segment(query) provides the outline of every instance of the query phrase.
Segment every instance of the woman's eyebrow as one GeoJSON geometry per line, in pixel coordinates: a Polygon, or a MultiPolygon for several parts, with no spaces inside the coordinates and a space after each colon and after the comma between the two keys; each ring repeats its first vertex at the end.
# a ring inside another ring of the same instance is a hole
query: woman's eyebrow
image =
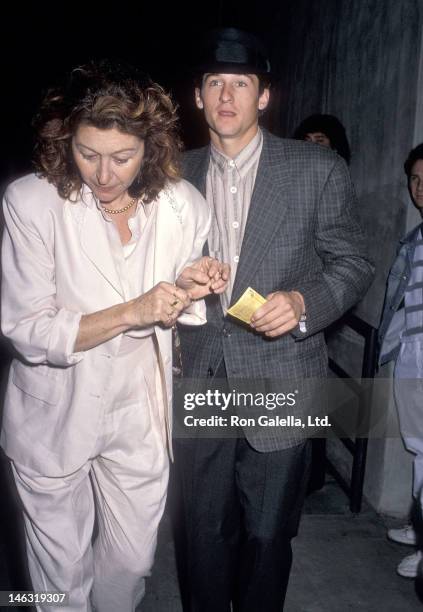
{"type": "MultiPolygon", "coordinates": [[[[110,154],[114,154],[126,152],[134,152],[137,150],[136,147],[129,147],[127,148],[126,148],[114,151],[110,154]]],[[[75,143],[77,147],[82,147],[91,151],[95,153],[99,152],[85,144],[84,144],[77,141],[75,143]]]]}

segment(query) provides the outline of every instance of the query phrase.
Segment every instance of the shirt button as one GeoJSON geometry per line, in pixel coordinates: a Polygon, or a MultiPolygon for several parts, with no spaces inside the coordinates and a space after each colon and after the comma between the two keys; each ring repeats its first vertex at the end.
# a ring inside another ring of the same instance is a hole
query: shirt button
{"type": "Polygon", "coordinates": [[[230,160],[229,163],[229,165],[232,169],[235,165],[235,164],[234,160],[230,160]]]}
{"type": "Polygon", "coordinates": [[[233,194],[237,193],[237,188],[234,186],[233,185],[230,189],[230,192],[233,194]]]}
{"type": "Polygon", "coordinates": [[[232,227],[236,229],[239,228],[239,222],[235,221],[232,223],[232,227]]]}
{"type": "Polygon", "coordinates": [[[239,261],[239,256],[237,255],[235,255],[233,259],[234,261],[234,262],[238,263],[239,261]]]}

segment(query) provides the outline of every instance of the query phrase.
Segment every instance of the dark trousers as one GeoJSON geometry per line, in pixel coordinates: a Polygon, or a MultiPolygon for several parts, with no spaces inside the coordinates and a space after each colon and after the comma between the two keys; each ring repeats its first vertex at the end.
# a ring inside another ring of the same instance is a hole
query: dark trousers
{"type": "Polygon", "coordinates": [[[237,439],[208,439],[174,440],[175,462],[173,486],[180,496],[179,519],[175,525],[176,545],[184,612],[229,612],[231,600],[235,612],[274,612],[283,610],[292,559],[291,538],[296,535],[307,482],[310,457],[309,443],[305,442],[292,448],[266,453],[256,452],[243,437],[237,439]]]}

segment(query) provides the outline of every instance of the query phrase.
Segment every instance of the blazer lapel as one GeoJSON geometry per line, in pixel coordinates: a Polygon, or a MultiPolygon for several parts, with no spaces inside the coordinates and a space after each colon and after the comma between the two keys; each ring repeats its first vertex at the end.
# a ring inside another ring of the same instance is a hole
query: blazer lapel
{"type": "MultiPolygon", "coordinates": [[[[206,199],[206,184],[207,174],[210,158],[210,147],[206,147],[199,152],[199,156],[198,163],[193,166],[191,173],[191,177],[186,177],[200,192],[206,199]]],[[[209,248],[208,241],[206,241],[203,247],[203,251],[202,252],[203,256],[209,256],[209,248]]]]}
{"type": "Polygon", "coordinates": [[[171,187],[168,194],[166,189],[160,193],[154,205],[157,207],[154,231],[154,242],[151,246],[154,251],[154,262],[151,267],[152,273],[152,280],[151,287],[159,282],[164,281],[173,283],[175,253],[174,249],[179,249],[181,232],[180,221],[170,203],[169,198],[173,197],[171,187]]]}
{"type": "Polygon", "coordinates": [[[106,232],[99,214],[95,206],[86,206],[81,223],[81,230],[80,235],[81,245],[83,250],[91,262],[110,285],[124,298],[124,293],[113,259],[106,232]]]}
{"type": "Polygon", "coordinates": [[[197,151],[189,152],[186,155],[183,162],[184,168],[184,178],[193,184],[201,193],[206,198],[206,180],[208,168],[210,160],[210,146],[206,146],[197,151]]]}
{"type": "Polygon", "coordinates": [[[277,160],[272,159],[271,137],[264,132],[263,150],[260,159],[240,254],[240,260],[233,288],[231,303],[236,302],[248,286],[254,286],[254,275],[261,261],[268,249],[274,235],[278,230],[285,216],[289,203],[289,197],[291,182],[288,160],[281,160],[279,155],[277,160]]]}

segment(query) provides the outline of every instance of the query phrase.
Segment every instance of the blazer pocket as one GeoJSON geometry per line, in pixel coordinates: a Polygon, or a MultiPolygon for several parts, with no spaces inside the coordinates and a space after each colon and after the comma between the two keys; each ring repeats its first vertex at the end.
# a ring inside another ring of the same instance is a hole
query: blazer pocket
{"type": "Polygon", "coordinates": [[[47,366],[26,366],[19,362],[12,363],[12,381],[14,385],[26,394],[34,398],[42,401],[50,405],[56,405],[60,398],[64,385],[64,380],[60,380],[59,376],[48,376],[46,370],[53,370],[47,366]]]}

